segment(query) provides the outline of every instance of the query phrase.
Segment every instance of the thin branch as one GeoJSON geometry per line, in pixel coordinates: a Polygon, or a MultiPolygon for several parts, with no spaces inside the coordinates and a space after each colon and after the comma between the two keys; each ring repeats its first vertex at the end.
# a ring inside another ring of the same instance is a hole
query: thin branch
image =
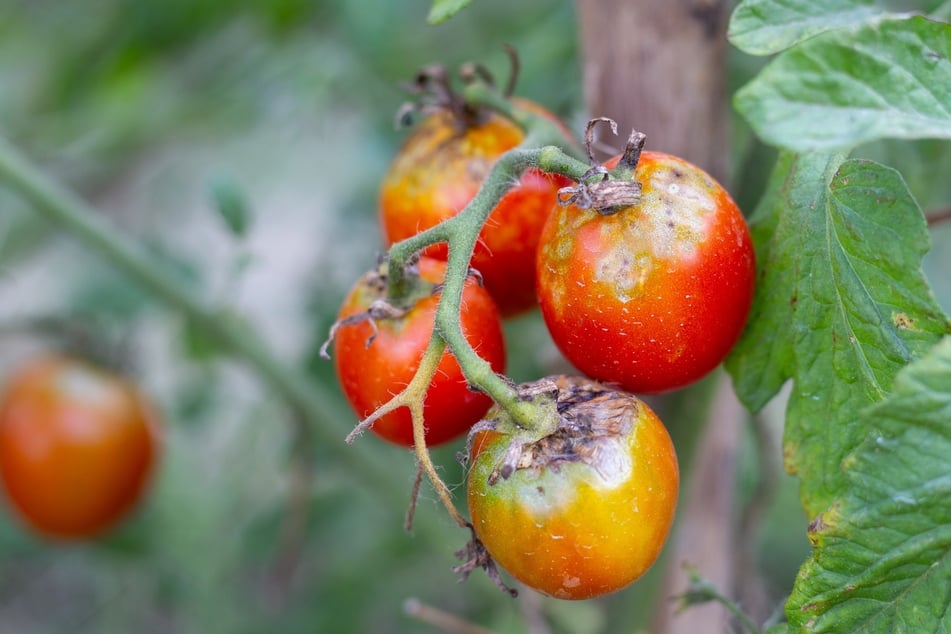
{"type": "Polygon", "coordinates": [[[407,615],[427,624],[437,628],[448,634],[493,634],[490,630],[464,620],[457,616],[448,612],[426,604],[415,598],[409,598],[404,604],[404,611],[407,615]]]}
{"type": "Polygon", "coordinates": [[[425,394],[435,373],[446,346],[445,342],[440,338],[433,338],[430,343],[421,361],[416,374],[410,384],[411,386],[418,383],[421,388],[421,392],[417,393],[409,405],[413,424],[414,447],[419,467],[426,474],[439,498],[449,514],[460,527],[467,527],[468,523],[459,513],[453,502],[451,493],[444,481],[439,477],[426,445],[423,411],[425,394]]]}
{"type": "Polygon", "coordinates": [[[951,208],[928,212],[926,215],[926,220],[928,227],[933,227],[946,221],[951,220],[951,208]]]}
{"type": "MultiPolygon", "coordinates": [[[[405,406],[410,410],[413,424],[414,447],[419,469],[425,473],[441,502],[455,522],[462,528],[469,525],[455,507],[450,490],[439,476],[426,446],[423,412],[424,400],[446,346],[445,341],[440,337],[434,335],[422,357],[416,372],[407,386],[357,425],[347,438],[347,442],[351,443],[383,416],[405,406]]],[[[411,508],[415,507],[415,499],[411,503],[411,508]]]]}
{"type": "Polygon", "coordinates": [[[418,463],[411,492],[410,501],[406,514],[404,522],[404,529],[408,532],[412,530],[414,525],[415,513],[418,503],[419,496],[424,473],[425,472],[418,463]]]}
{"type": "Polygon", "coordinates": [[[675,598],[681,603],[681,609],[685,609],[689,606],[707,602],[717,602],[726,608],[750,634],[762,634],[762,629],[732,600],[720,592],[713,583],[702,577],[695,567],[686,565],[690,581],[690,586],[684,594],[675,598]]]}

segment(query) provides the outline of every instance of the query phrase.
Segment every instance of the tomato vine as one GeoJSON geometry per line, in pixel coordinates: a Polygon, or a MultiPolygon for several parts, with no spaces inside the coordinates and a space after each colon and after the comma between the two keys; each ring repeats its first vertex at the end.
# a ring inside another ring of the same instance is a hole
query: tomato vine
{"type": "Polygon", "coordinates": [[[389,300],[397,307],[414,288],[406,272],[415,259],[425,248],[438,243],[447,243],[449,255],[432,337],[415,375],[408,385],[388,402],[358,424],[349,437],[350,441],[380,418],[402,407],[407,407],[412,415],[415,451],[420,471],[427,476],[443,505],[459,526],[471,526],[456,510],[448,489],[437,473],[426,447],[422,401],[435,373],[437,362],[447,347],[456,358],[471,388],[486,393],[511,416],[512,421],[533,439],[547,435],[557,427],[559,419],[554,400],[547,394],[524,394],[506,377],[497,373],[477,353],[462,332],[459,319],[463,286],[470,273],[470,262],[481,230],[492,211],[525,170],[534,169],[550,174],[559,174],[579,183],[576,187],[566,188],[564,203],[577,200],[579,192],[583,192],[587,206],[608,211],[620,205],[636,201],[640,193],[640,184],[629,180],[644,142],[644,135],[632,131],[624,160],[612,173],[595,163],[591,148],[595,123],[608,121],[616,134],[616,127],[610,120],[599,118],[589,124],[586,135],[588,163],[576,157],[577,148],[563,148],[564,136],[561,130],[549,119],[508,99],[489,82],[477,74],[472,76],[462,95],[468,109],[490,108],[517,123],[526,133],[523,143],[498,157],[473,198],[458,214],[426,230],[392,245],[386,256],[388,276],[389,300]]]}
{"type": "MultiPolygon", "coordinates": [[[[350,442],[382,416],[402,407],[410,409],[418,474],[408,517],[411,522],[420,477],[425,474],[447,512],[460,527],[472,526],[456,509],[449,488],[439,476],[426,445],[423,417],[423,398],[446,348],[453,353],[471,387],[489,395],[530,438],[539,438],[554,430],[560,419],[551,395],[522,393],[506,376],[497,374],[464,337],[459,322],[463,284],[470,274],[469,263],[480,231],[494,207],[528,168],[564,176],[580,184],[564,191],[564,202],[576,201],[580,192],[589,207],[609,209],[620,203],[638,200],[640,185],[628,180],[633,166],[626,161],[611,173],[596,163],[590,150],[594,124],[605,120],[595,119],[587,130],[587,162],[578,147],[565,144],[564,132],[555,122],[510,100],[480,73],[471,73],[460,96],[470,108],[487,108],[510,119],[525,130],[523,143],[499,156],[476,195],[460,213],[434,227],[392,245],[387,254],[388,300],[397,307],[415,290],[406,273],[418,254],[426,247],[444,241],[449,249],[446,273],[435,318],[435,329],[413,378],[404,389],[358,424],[345,439],[350,442]]],[[[136,246],[99,218],[96,212],[72,193],[52,182],[9,144],[0,140],[0,175],[40,211],[183,313],[223,348],[246,362],[298,412],[292,418],[303,448],[317,440],[333,442],[334,428],[324,422],[323,405],[328,399],[314,386],[273,356],[250,325],[199,300],[156,267],[136,246]]],[[[342,458],[372,482],[391,481],[360,454],[347,452],[342,458]]],[[[643,144],[643,135],[634,132],[628,141],[628,154],[636,156],[643,144]]]]}

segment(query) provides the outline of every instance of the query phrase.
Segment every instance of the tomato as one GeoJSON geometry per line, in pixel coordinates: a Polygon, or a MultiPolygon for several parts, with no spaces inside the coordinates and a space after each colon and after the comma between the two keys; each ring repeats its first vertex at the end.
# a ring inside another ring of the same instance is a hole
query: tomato
{"type": "MultiPolygon", "coordinates": [[[[521,582],[545,594],[562,599],[586,599],[613,592],[638,579],[656,560],[669,534],[680,486],[676,453],[666,429],[654,412],[636,397],[584,378],[559,376],[552,379],[557,387],[558,428],[537,441],[521,444],[517,432],[507,433],[503,427],[474,433],[471,445],[472,466],[468,478],[467,498],[474,531],[495,562],[521,582]],[[515,467],[506,479],[506,469],[515,467]]],[[[497,407],[486,416],[489,421],[506,415],[497,407]]]]}
{"type": "Polygon", "coordinates": [[[158,449],[157,422],[151,407],[132,383],[110,372],[72,358],[52,356],[35,359],[13,373],[0,400],[0,476],[9,501],[25,522],[44,535],[62,538],[83,538],[96,536],[109,529],[130,512],[142,495],[157,458],[158,449]]]}
{"type": "MultiPolygon", "coordinates": [[[[724,359],[743,330],[753,298],[755,275],[754,250],[745,219],[727,192],[705,172],[683,160],[663,153],[643,152],[632,178],[643,185],[640,202],[608,214],[570,204],[553,211],[542,232],[536,267],[539,301],[546,325],[559,349],[577,369],[592,378],[617,384],[633,392],[659,392],[682,387],[703,377],[724,359]]],[[[617,158],[605,165],[614,168],[617,158]]]]}
{"type": "MultiPolygon", "coordinates": [[[[419,300],[401,317],[374,320],[376,325],[367,320],[340,328],[334,339],[334,355],[337,373],[346,397],[358,416],[365,418],[403,389],[413,378],[431,337],[439,297],[438,293],[428,295],[419,300]]],[[[436,373],[425,397],[424,412],[427,445],[439,445],[464,434],[490,408],[491,398],[470,389],[460,367],[448,349],[440,359],[436,373]]],[[[476,351],[498,373],[505,369],[505,350],[500,317],[496,306],[487,291],[470,278],[463,288],[460,319],[463,334],[476,351]]],[[[386,278],[374,270],[359,281],[345,300],[339,314],[340,320],[366,312],[374,302],[386,297],[386,278]]],[[[399,445],[414,446],[412,420],[408,409],[401,408],[382,417],[370,428],[382,438],[399,445]]],[[[447,267],[444,262],[424,257],[419,260],[419,274],[422,279],[435,284],[442,282],[447,267]]]]}
{"type": "MultiPolygon", "coordinates": [[[[383,178],[380,196],[380,215],[386,244],[390,245],[438,224],[460,212],[475,195],[498,158],[523,140],[525,134],[516,124],[497,114],[485,113],[482,122],[471,125],[460,122],[448,111],[438,111],[425,118],[406,141],[383,178]]],[[[572,183],[568,179],[529,169],[493,210],[482,230],[471,261],[471,266],[480,272],[489,291],[505,316],[516,314],[536,305],[534,261],[542,226],[556,203],[558,189],[572,183]]],[[[428,247],[424,254],[444,261],[448,255],[446,244],[428,247]]],[[[535,104],[522,100],[513,100],[554,120],[554,116],[535,104]]]]}

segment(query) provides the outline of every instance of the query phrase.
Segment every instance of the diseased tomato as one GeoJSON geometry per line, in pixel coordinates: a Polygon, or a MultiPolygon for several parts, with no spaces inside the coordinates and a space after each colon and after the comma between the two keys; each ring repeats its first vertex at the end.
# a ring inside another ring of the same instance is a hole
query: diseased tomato
{"type": "Polygon", "coordinates": [[[62,538],[82,538],[96,536],[112,527],[130,511],[142,495],[157,458],[158,446],[156,419],[150,406],[134,385],[115,374],[72,358],[53,356],[34,360],[11,375],[0,403],[0,475],[7,497],[24,521],[42,534],[62,538]]]}
{"type": "MultiPolygon", "coordinates": [[[[401,391],[413,378],[432,334],[439,293],[423,296],[401,316],[372,321],[368,320],[339,328],[334,341],[334,355],[337,373],[345,395],[359,417],[366,417],[401,391]]],[[[491,398],[471,390],[456,360],[448,350],[443,354],[424,401],[424,416],[427,445],[436,445],[447,442],[465,433],[490,408],[491,398]]],[[[505,369],[505,349],[499,313],[487,291],[470,278],[464,286],[460,317],[462,332],[477,352],[498,373],[505,369]]],[[[386,277],[377,271],[371,271],[359,281],[345,300],[339,314],[339,320],[366,313],[374,302],[386,297],[386,277]]],[[[413,446],[412,420],[408,409],[401,408],[382,417],[370,428],[384,439],[405,446],[413,446]]],[[[422,280],[435,284],[442,283],[446,268],[445,262],[424,257],[419,260],[419,274],[422,280]]]]}
{"type": "MultiPolygon", "coordinates": [[[[543,593],[563,599],[587,599],[619,590],[640,577],[658,557],[672,524],[678,494],[679,474],[675,451],[665,427],[650,408],[634,396],[582,378],[560,376],[533,383],[552,382],[557,388],[558,427],[553,433],[533,442],[522,443],[517,432],[505,432],[506,424],[497,425],[495,430],[477,431],[473,438],[467,496],[473,529],[492,558],[518,580],[543,593]]],[[[497,407],[490,410],[486,420],[505,420],[505,413],[497,407]]]]}
{"type": "MultiPolygon", "coordinates": [[[[642,152],[633,178],[643,186],[640,202],[608,215],[570,205],[556,209],[548,219],[540,241],[536,268],[540,308],[553,339],[567,359],[584,374],[635,392],[659,392],[682,387],[705,376],[723,360],[742,333],[752,302],[755,277],[754,251],[747,223],[728,193],[706,173],[686,161],[663,153],[642,152]]],[[[616,167],[617,157],[605,166],[616,167]]]]}
{"type": "MultiPolygon", "coordinates": [[[[525,134],[516,124],[499,115],[488,112],[480,114],[477,122],[464,122],[448,111],[437,111],[424,119],[408,138],[385,175],[380,192],[380,215],[385,241],[388,246],[436,225],[460,212],[475,195],[498,158],[523,140],[525,134]]],[[[534,268],[535,255],[542,226],[556,203],[557,190],[571,183],[567,178],[529,169],[495,208],[481,231],[470,265],[480,272],[486,286],[505,317],[536,306],[534,268]]],[[[444,260],[448,257],[446,244],[438,244],[423,251],[428,256],[444,260]]],[[[515,99],[517,103],[555,120],[554,116],[534,103],[515,99]]]]}

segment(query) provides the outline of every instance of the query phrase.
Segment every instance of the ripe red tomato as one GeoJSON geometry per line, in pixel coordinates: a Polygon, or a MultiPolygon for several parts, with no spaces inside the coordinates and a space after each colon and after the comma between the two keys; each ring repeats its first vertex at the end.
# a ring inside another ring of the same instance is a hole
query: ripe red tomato
{"type": "MultiPolygon", "coordinates": [[[[394,160],[383,180],[380,196],[380,217],[387,246],[421,232],[453,216],[463,209],[476,194],[496,160],[523,140],[525,134],[517,125],[497,114],[485,113],[482,122],[467,126],[448,111],[440,111],[426,117],[408,138],[394,160]]],[[[526,310],[536,305],[534,263],[539,237],[543,224],[556,203],[557,191],[571,182],[566,178],[529,169],[495,208],[481,231],[470,265],[480,272],[489,291],[505,317],[526,310]]],[[[444,261],[448,256],[446,244],[429,247],[424,254],[444,261]]],[[[535,104],[522,100],[514,100],[524,107],[556,120],[555,116],[535,104]]]]}
{"type": "MultiPolygon", "coordinates": [[[[642,152],[633,178],[643,186],[640,202],[609,215],[571,205],[554,210],[544,228],[539,247],[536,271],[540,306],[549,331],[563,354],[577,369],[591,377],[616,384],[635,392],[660,392],[685,386],[709,373],[724,359],[742,332],[750,309],[755,282],[755,263],[751,237],[744,218],[727,192],[706,173],[682,159],[656,152],[642,152]]],[[[618,157],[605,166],[617,166],[618,157]]]]}
{"type": "MultiPolygon", "coordinates": [[[[439,294],[423,297],[402,317],[376,320],[375,325],[365,321],[340,328],[334,340],[334,355],[337,373],[345,395],[358,416],[365,418],[403,389],[413,378],[432,334],[439,294]]],[[[486,395],[470,390],[460,367],[448,350],[443,354],[424,401],[424,416],[427,445],[436,445],[447,442],[465,433],[489,408],[492,400],[486,395]]],[[[470,278],[464,286],[460,318],[465,337],[482,358],[498,373],[505,369],[505,349],[499,313],[487,291],[470,278]]],[[[386,279],[374,270],[359,281],[345,300],[339,314],[341,320],[367,311],[372,303],[386,297],[386,279]]],[[[384,439],[400,445],[413,446],[412,420],[408,409],[401,408],[382,417],[370,428],[384,439]]],[[[443,281],[446,263],[424,257],[418,262],[421,279],[435,284],[443,281]]]]}
{"type": "MultiPolygon", "coordinates": [[[[516,579],[545,594],[564,599],[587,599],[618,590],[640,577],[657,559],[671,527],[678,495],[679,475],[675,451],[666,429],[654,412],[636,397],[583,378],[555,377],[560,424],[555,432],[535,442],[524,444],[514,455],[511,451],[513,436],[500,430],[477,432],[473,438],[467,496],[473,529],[493,559],[516,579]],[[505,464],[515,469],[508,478],[504,478],[505,464]]],[[[495,407],[486,419],[505,414],[495,407]]]]}
{"type": "Polygon", "coordinates": [[[9,500],[24,521],[42,534],[62,538],[82,538],[95,536],[112,527],[132,509],[141,496],[157,459],[158,450],[157,423],[152,410],[135,386],[123,378],[75,359],[54,356],[37,359],[16,371],[10,378],[0,402],[0,478],[9,500]]]}

